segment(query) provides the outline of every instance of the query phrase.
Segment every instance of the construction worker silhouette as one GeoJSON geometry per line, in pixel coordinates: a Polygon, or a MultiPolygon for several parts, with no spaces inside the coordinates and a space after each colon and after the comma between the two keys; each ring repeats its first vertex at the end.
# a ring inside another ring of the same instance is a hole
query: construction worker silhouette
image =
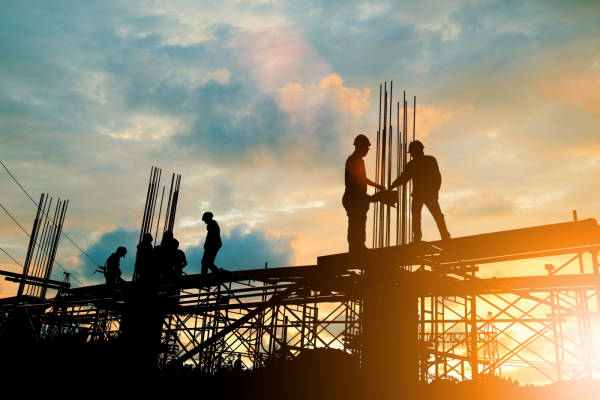
{"type": "Polygon", "coordinates": [[[153,260],[153,280],[158,278],[165,279],[171,277],[173,274],[172,258],[174,253],[173,236],[173,231],[168,230],[163,233],[161,244],[155,247],[152,254],[153,260]]]}
{"type": "Polygon", "coordinates": [[[367,154],[371,145],[368,139],[365,135],[359,134],[354,141],[355,150],[348,158],[345,165],[345,192],[342,199],[342,203],[347,213],[348,219],[348,235],[349,251],[353,252],[366,249],[365,243],[366,239],[366,228],[367,214],[370,206],[371,198],[367,193],[367,185],[372,186],[382,190],[386,190],[384,186],[376,184],[367,178],[365,166],[363,159],[367,154]]]}
{"type": "Polygon", "coordinates": [[[187,266],[187,262],[186,257],[184,252],[178,248],[179,246],[179,240],[173,239],[174,254],[173,259],[174,264],[173,265],[174,276],[179,276],[183,274],[183,267],[187,266]]]}
{"type": "Polygon", "coordinates": [[[443,240],[450,239],[450,234],[447,229],[444,217],[442,213],[438,200],[442,179],[436,159],[432,156],[424,155],[424,146],[420,141],[416,140],[409,144],[409,152],[413,159],[407,163],[405,168],[401,175],[392,183],[390,189],[403,185],[412,179],[413,184],[411,214],[412,214],[413,236],[413,242],[420,242],[422,237],[421,222],[421,214],[423,205],[427,206],[433,217],[438,227],[441,236],[443,240]]]}
{"type": "Polygon", "coordinates": [[[105,277],[107,285],[111,286],[123,281],[121,278],[122,273],[120,269],[120,258],[125,256],[127,252],[126,247],[118,247],[117,251],[109,256],[103,270],[105,277]]]}
{"type": "Polygon", "coordinates": [[[137,271],[138,279],[142,280],[147,278],[151,273],[150,269],[152,268],[151,264],[153,246],[152,245],[153,238],[151,233],[145,233],[142,240],[137,246],[136,258],[135,265],[135,270],[137,271]]]}
{"type": "Polygon", "coordinates": [[[213,214],[210,212],[205,212],[202,217],[202,219],[207,225],[208,234],[205,241],[204,248],[205,249],[201,263],[202,267],[201,274],[207,274],[209,268],[214,274],[220,271],[214,264],[214,261],[219,250],[222,246],[220,235],[220,228],[217,222],[213,218],[213,214]]]}
{"type": "Polygon", "coordinates": [[[239,372],[241,372],[242,371],[244,367],[243,363],[241,359],[241,354],[238,354],[237,359],[234,364],[234,366],[233,370],[239,372]]]}

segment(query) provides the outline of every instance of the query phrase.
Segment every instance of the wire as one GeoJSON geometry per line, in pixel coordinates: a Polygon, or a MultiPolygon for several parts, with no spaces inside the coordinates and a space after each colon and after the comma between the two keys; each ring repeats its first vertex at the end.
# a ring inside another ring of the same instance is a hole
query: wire
{"type": "Polygon", "coordinates": [[[20,266],[23,267],[20,263],[7,253],[4,249],[0,248],[1,252],[2,251],[10,258],[16,263],[20,266]]]}
{"type": "Polygon", "coordinates": [[[24,232],[29,236],[31,235],[15,220],[15,219],[0,203],[0,206],[9,216],[23,231],[24,232]]]}
{"type": "MultiPolygon", "coordinates": [[[[63,267],[55,260],[55,263],[72,277],[79,283],[83,286],[86,286],[82,283],[68,271],[63,267]]],[[[16,263],[20,266],[23,267],[21,264],[5,251],[4,249],[0,248],[1,251],[3,252],[16,263]]]]}
{"type": "MultiPolygon", "coordinates": [[[[29,233],[25,230],[5,208],[0,204],[0,206],[9,216],[23,231],[28,237],[31,237],[29,233]]],[[[81,282],[71,273],[62,266],[58,261],[54,260],[55,263],[62,269],[66,272],[70,274],[73,278],[74,279],[83,286],[85,287],[85,285],[81,282]]],[[[0,248],[0,249],[18,264],[22,267],[23,266],[19,263],[5,251],[0,248]]],[[[39,247],[41,246],[36,242],[35,244],[39,247]]]]}
{"type": "MultiPolygon", "coordinates": [[[[12,178],[36,206],[37,207],[38,205],[28,193],[10,172],[4,164],[3,164],[1,160],[0,163],[12,178]]],[[[98,266],[102,266],[94,260],[74,242],[68,236],[63,230],[61,233],[63,235],[74,245],[87,257],[95,264],[98,266]]],[[[47,216],[45,212],[43,213],[47,216]]]]}

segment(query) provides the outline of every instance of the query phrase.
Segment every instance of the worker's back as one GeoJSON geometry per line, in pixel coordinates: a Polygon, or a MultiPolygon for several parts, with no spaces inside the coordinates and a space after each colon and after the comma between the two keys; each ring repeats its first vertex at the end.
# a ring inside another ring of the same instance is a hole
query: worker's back
{"type": "Polygon", "coordinates": [[[215,251],[219,250],[222,246],[222,242],[220,236],[220,228],[217,222],[211,219],[207,224],[207,229],[208,231],[204,247],[205,249],[209,249],[215,251]]]}
{"type": "Polygon", "coordinates": [[[442,180],[438,165],[435,157],[427,155],[423,155],[408,162],[405,168],[405,172],[411,176],[413,188],[412,194],[413,198],[432,199],[437,199],[441,185],[442,180]]]}
{"type": "Polygon", "coordinates": [[[113,273],[119,269],[120,263],[120,258],[118,254],[116,253],[112,253],[108,258],[106,263],[107,271],[107,272],[112,273],[113,273]]]}
{"type": "Polygon", "coordinates": [[[348,157],[345,166],[345,179],[346,193],[355,194],[366,194],[367,190],[366,173],[364,161],[360,155],[354,153],[348,157]]]}

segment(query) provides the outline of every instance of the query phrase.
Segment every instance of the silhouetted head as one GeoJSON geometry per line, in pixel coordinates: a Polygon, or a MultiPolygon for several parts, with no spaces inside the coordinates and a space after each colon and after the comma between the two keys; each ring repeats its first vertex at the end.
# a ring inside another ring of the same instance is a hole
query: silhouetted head
{"type": "Polygon", "coordinates": [[[366,156],[368,152],[371,145],[370,141],[369,140],[365,135],[361,134],[359,134],[355,139],[354,143],[355,149],[355,153],[356,153],[362,157],[366,156]]]}
{"type": "Polygon", "coordinates": [[[116,254],[120,257],[125,257],[125,256],[127,253],[127,251],[125,247],[118,247],[116,254]]]}
{"type": "Polygon", "coordinates": [[[205,212],[202,217],[202,221],[203,221],[208,224],[208,222],[212,221],[213,217],[213,214],[210,212],[205,212]]]}
{"type": "Polygon", "coordinates": [[[152,234],[148,233],[145,233],[143,237],[143,242],[151,243],[153,241],[153,237],[152,234]]]}
{"type": "Polygon", "coordinates": [[[411,154],[413,158],[418,158],[424,155],[424,146],[420,141],[416,140],[410,143],[408,153],[410,153],[411,154]]]}
{"type": "Polygon", "coordinates": [[[173,240],[173,232],[169,230],[163,233],[161,244],[167,244],[173,240]]]}
{"type": "Polygon", "coordinates": [[[173,239],[172,242],[173,248],[177,249],[179,246],[179,241],[177,239],[173,239]]]}

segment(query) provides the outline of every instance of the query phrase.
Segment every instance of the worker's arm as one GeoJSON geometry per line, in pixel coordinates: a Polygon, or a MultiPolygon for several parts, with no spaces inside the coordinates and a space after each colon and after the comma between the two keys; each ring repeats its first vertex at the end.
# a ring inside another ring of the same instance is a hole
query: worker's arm
{"type": "Polygon", "coordinates": [[[378,184],[372,181],[365,177],[365,178],[367,185],[374,187],[380,190],[386,190],[385,186],[381,185],[378,184]]]}
{"type": "Polygon", "coordinates": [[[393,182],[389,189],[390,190],[392,190],[397,187],[401,186],[405,184],[410,180],[412,179],[412,174],[413,176],[412,169],[410,168],[406,168],[404,172],[393,182]]]}

